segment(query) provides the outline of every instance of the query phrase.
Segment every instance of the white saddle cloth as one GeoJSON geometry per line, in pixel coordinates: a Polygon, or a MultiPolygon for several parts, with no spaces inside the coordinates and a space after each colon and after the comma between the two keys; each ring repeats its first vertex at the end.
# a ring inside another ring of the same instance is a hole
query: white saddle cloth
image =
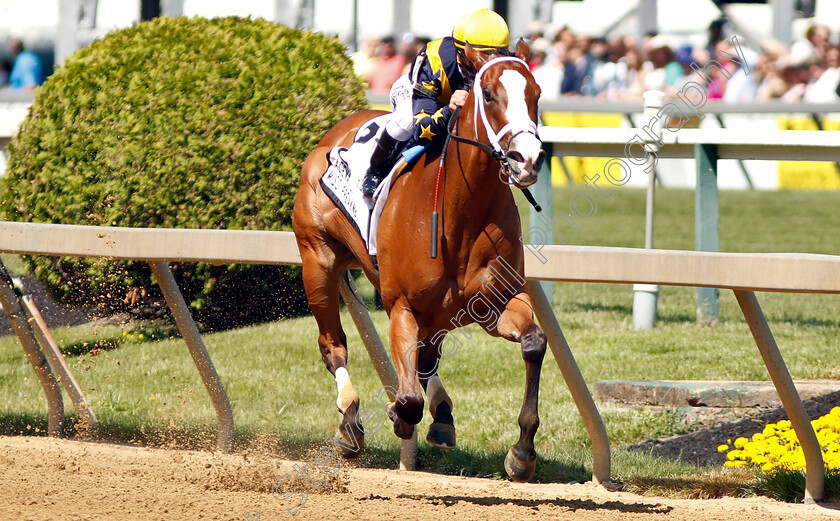
{"type": "Polygon", "coordinates": [[[386,114],[370,120],[359,129],[350,148],[336,147],[329,152],[329,166],[319,181],[325,192],[352,223],[366,244],[370,255],[377,255],[376,240],[377,227],[381,213],[388,196],[394,169],[380,185],[374,195],[375,203],[364,196],[361,189],[365,174],[369,168],[371,156],[390,116],[386,114]]]}

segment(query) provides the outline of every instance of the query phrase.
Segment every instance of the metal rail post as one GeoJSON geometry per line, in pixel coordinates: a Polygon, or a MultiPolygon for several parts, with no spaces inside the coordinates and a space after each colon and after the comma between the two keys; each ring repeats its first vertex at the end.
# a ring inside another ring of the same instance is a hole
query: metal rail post
{"type": "Polygon", "coordinates": [[[25,316],[23,311],[18,302],[18,297],[11,279],[4,267],[0,263],[0,305],[9,318],[12,327],[19,339],[45,393],[48,407],[48,432],[50,436],[60,437],[64,436],[64,414],[62,394],[58,383],[25,316]]]}
{"type": "Polygon", "coordinates": [[[803,450],[806,462],[805,503],[811,503],[823,500],[825,479],[825,470],[823,457],[820,445],[792,379],[753,291],[733,290],[755,340],[762,357],[803,450]]]}
{"type": "MultiPolygon", "coordinates": [[[[664,103],[664,92],[656,90],[644,92],[644,148],[646,153],[644,170],[648,176],[646,202],[645,249],[653,249],[654,217],[654,195],[656,180],[655,170],[656,156],[660,149],[662,142],[662,133],[663,123],[658,114],[664,103]]],[[[657,315],[657,303],[660,286],[651,284],[634,284],[633,323],[635,328],[646,330],[654,328],[657,315]]]]}
{"type": "MultiPolygon", "coordinates": [[[[717,145],[697,144],[695,148],[696,172],[695,207],[695,227],[696,251],[720,252],[719,238],[719,204],[717,174],[718,154],[717,145]]],[[[717,323],[719,315],[719,288],[697,287],[697,319],[699,324],[713,326],[717,323]]]]}
{"type": "MultiPolygon", "coordinates": [[[[349,272],[344,272],[341,277],[340,291],[379,377],[382,384],[391,401],[397,400],[394,392],[399,386],[399,380],[389,357],[369,315],[352,277],[349,272]]],[[[400,470],[416,470],[417,431],[415,427],[413,437],[408,440],[401,440],[400,470]]]]}
{"type": "Polygon", "coordinates": [[[210,397],[216,412],[218,423],[217,443],[222,451],[229,452],[233,449],[234,427],[233,415],[229,400],[222,381],[217,372],[201,337],[187,305],[179,289],[172,273],[167,263],[163,261],[153,261],[149,263],[186,344],[210,397]]]}
{"type": "MultiPolygon", "coordinates": [[[[534,197],[537,202],[542,208],[542,212],[537,212],[533,206],[529,205],[529,219],[531,228],[539,228],[549,244],[553,243],[554,232],[553,227],[553,190],[550,161],[553,156],[553,143],[543,143],[543,150],[545,150],[547,159],[538,175],[538,179],[533,188],[534,197]]],[[[550,281],[541,281],[540,283],[550,302],[553,302],[554,288],[554,282],[550,281]]]]}
{"type": "Polygon", "coordinates": [[[71,399],[77,412],[90,427],[95,427],[98,422],[90,405],[66,362],[49,330],[45,321],[30,295],[24,295],[20,301],[29,318],[28,322],[36,338],[40,343],[47,358],[54,371],[59,375],[59,380],[71,399]]]}
{"type": "Polygon", "coordinates": [[[532,300],[535,314],[547,338],[548,344],[565,380],[592,442],[593,452],[593,481],[602,484],[610,481],[610,442],[603,421],[582,375],[548,301],[538,281],[528,280],[525,287],[532,300]]]}

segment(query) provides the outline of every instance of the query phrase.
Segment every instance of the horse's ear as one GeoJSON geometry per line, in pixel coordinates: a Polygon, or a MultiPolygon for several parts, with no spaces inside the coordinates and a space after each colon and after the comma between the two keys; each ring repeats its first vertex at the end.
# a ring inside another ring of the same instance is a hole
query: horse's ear
{"type": "Polygon", "coordinates": [[[483,53],[479,51],[472,47],[470,43],[466,42],[465,45],[465,54],[468,60],[472,65],[475,71],[480,70],[483,65],[487,62],[487,56],[483,53]]]}
{"type": "Polygon", "coordinates": [[[515,55],[527,63],[530,58],[530,47],[528,43],[521,37],[517,42],[515,55]]]}

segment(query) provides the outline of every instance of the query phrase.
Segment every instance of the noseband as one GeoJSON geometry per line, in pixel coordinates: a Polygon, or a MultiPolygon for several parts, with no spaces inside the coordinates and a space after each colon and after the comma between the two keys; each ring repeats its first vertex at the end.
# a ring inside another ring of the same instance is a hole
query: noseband
{"type": "Polygon", "coordinates": [[[528,64],[518,57],[508,56],[495,58],[485,63],[476,74],[473,86],[473,96],[475,108],[474,113],[474,131],[477,136],[479,115],[488,138],[490,145],[477,140],[462,137],[453,133],[454,126],[458,119],[459,114],[453,114],[448,125],[448,133],[450,138],[456,141],[474,146],[489,154],[500,163],[506,174],[507,179],[506,184],[512,184],[511,167],[508,161],[508,154],[515,137],[523,133],[533,134],[538,140],[537,125],[529,119],[531,125],[527,128],[514,131],[510,122],[497,132],[492,128],[487,117],[485,106],[479,95],[482,91],[482,86],[481,82],[483,75],[491,66],[510,61],[519,63],[528,68],[528,64]],[[501,146],[501,139],[508,133],[512,134],[504,150],[501,146]]]}

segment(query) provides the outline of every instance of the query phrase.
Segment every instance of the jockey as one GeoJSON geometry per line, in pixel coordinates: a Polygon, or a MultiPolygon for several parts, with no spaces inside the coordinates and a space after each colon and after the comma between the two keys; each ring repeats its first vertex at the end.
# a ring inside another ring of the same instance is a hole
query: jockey
{"type": "Polygon", "coordinates": [[[363,181],[362,190],[366,197],[372,198],[377,186],[387,175],[405,141],[412,137],[419,145],[425,145],[445,135],[449,119],[455,109],[465,104],[475,73],[468,65],[464,49],[467,42],[478,51],[487,52],[505,51],[509,43],[509,30],[503,18],[496,13],[487,9],[482,9],[463,16],[454,27],[452,35],[429,42],[419,54],[412,65],[409,74],[398,79],[390,90],[390,102],[393,113],[371,157],[371,165],[363,181]]]}

